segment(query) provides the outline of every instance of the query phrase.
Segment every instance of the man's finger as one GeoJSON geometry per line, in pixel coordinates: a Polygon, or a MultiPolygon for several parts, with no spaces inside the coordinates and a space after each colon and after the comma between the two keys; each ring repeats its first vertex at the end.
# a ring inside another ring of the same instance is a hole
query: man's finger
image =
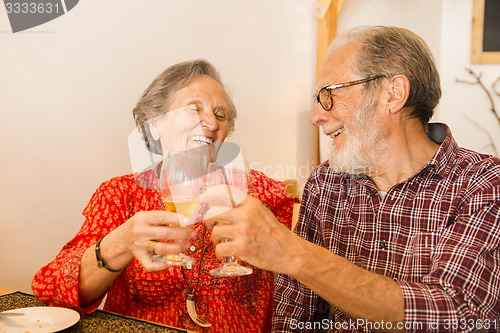
{"type": "Polygon", "coordinates": [[[227,185],[217,185],[208,188],[200,197],[200,201],[206,203],[209,207],[213,205],[232,207],[237,206],[245,200],[247,193],[235,187],[227,185]]]}
{"type": "Polygon", "coordinates": [[[216,225],[212,231],[211,239],[214,244],[218,245],[226,241],[229,241],[234,238],[238,236],[235,231],[231,226],[227,225],[216,225]]]}
{"type": "Polygon", "coordinates": [[[205,223],[208,228],[212,230],[215,225],[219,223],[224,224],[233,224],[241,221],[240,208],[232,208],[230,209],[226,207],[214,206],[209,209],[206,214],[205,223]]]}
{"type": "Polygon", "coordinates": [[[213,206],[209,208],[205,215],[205,221],[214,219],[224,213],[233,208],[230,207],[222,206],[213,206]]]}
{"type": "Polygon", "coordinates": [[[231,244],[231,241],[227,241],[229,242],[224,242],[218,243],[215,250],[216,256],[222,259],[222,258],[226,257],[230,257],[236,254],[232,250],[233,244],[231,244]]]}

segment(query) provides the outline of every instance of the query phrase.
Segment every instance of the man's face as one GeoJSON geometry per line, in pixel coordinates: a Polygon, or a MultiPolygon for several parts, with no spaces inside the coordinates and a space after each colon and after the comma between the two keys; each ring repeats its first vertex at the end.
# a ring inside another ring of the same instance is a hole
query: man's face
{"type": "MultiPolygon", "coordinates": [[[[313,125],[321,127],[324,133],[332,139],[332,149],[329,159],[330,167],[336,171],[357,174],[363,173],[370,174],[373,170],[379,151],[386,143],[377,120],[376,100],[370,96],[364,96],[363,91],[364,84],[331,90],[333,98],[333,108],[326,112],[319,103],[315,106],[315,110],[311,118],[313,125]]],[[[352,43],[330,54],[325,61],[319,74],[316,93],[323,87],[333,84],[346,82],[363,78],[351,71],[351,65],[352,57],[359,46],[352,43]]]]}

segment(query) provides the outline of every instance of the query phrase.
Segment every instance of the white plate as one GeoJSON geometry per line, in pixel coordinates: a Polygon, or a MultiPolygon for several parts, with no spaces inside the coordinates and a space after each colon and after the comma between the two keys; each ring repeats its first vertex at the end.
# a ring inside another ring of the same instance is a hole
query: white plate
{"type": "Polygon", "coordinates": [[[44,307],[29,307],[5,311],[2,313],[7,313],[11,312],[16,313],[23,313],[25,316],[12,316],[0,318],[0,333],[48,333],[60,331],[73,325],[80,320],[80,316],[78,312],[66,308],[42,306],[44,307]]]}

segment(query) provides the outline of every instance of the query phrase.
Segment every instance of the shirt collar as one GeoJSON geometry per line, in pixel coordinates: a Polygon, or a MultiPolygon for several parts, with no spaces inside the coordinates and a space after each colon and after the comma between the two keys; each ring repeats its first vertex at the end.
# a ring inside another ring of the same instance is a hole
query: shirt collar
{"type": "Polygon", "coordinates": [[[435,172],[442,177],[446,177],[452,167],[459,148],[457,143],[453,137],[450,128],[446,124],[440,123],[430,123],[428,129],[428,136],[431,140],[440,145],[439,149],[423,169],[430,167],[434,168],[435,172]]]}

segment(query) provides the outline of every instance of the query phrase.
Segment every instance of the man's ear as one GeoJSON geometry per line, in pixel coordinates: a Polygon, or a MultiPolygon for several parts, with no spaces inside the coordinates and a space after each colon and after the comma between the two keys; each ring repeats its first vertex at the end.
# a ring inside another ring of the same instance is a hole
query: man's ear
{"type": "Polygon", "coordinates": [[[396,75],[391,77],[388,85],[387,96],[387,103],[390,111],[394,113],[402,109],[405,105],[408,99],[410,92],[410,82],[408,78],[404,75],[396,75]]]}

